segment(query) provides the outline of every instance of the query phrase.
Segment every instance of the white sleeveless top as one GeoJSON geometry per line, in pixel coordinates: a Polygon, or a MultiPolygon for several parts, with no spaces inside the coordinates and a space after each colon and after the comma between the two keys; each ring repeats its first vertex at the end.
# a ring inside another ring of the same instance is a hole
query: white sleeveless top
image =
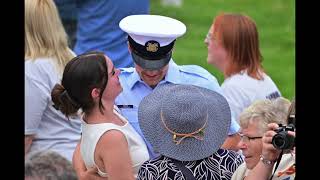
{"type": "Polygon", "coordinates": [[[124,135],[128,143],[129,152],[130,154],[133,167],[134,177],[136,178],[140,167],[145,161],[149,160],[149,156],[147,148],[144,142],[137,132],[133,128],[127,120],[122,116],[114,109],[114,113],[126,124],[121,126],[111,123],[88,124],[82,120],[82,138],[80,148],[81,155],[87,168],[97,167],[98,169],[98,174],[103,177],[107,177],[107,173],[100,170],[94,160],[94,154],[97,143],[100,138],[106,131],[115,129],[121,131],[124,135]]]}

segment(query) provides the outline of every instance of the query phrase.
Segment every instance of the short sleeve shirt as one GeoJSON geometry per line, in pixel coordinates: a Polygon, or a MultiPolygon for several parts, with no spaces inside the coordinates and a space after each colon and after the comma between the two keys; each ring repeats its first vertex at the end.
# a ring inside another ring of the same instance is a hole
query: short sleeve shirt
{"type": "MultiPolygon", "coordinates": [[[[123,88],[123,92],[116,98],[116,103],[121,111],[121,112],[128,120],[141,137],[143,137],[147,145],[150,156],[152,158],[157,156],[149,142],[145,139],[143,134],[139,126],[138,119],[138,107],[142,99],[146,96],[151,93],[153,89],[140,79],[139,75],[134,68],[123,68],[121,73],[119,77],[121,84],[123,88]]],[[[188,65],[180,66],[176,64],[172,59],[169,63],[169,68],[167,73],[165,77],[159,84],[169,83],[178,84],[189,84],[194,85],[212,90],[217,92],[223,95],[221,88],[218,83],[215,77],[206,70],[199,66],[195,65],[188,65]]],[[[232,118],[229,134],[233,134],[237,132],[241,128],[236,121],[232,118]]]]}
{"type": "Polygon", "coordinates": [[[239,121],[239,116],[244,109],[251,105],[254,101],[264,99],[270,99],[280,97],[281,95],[280,91],[272,80],[267,74],[263,73],[263,80],[258,80],[251,77],[244,71],[234,75],[228,78],[222,83],[221,87],[224,94],[238,123],[239,121]]]}
{"type": "Polygon", "coordinates": [[[35,135],[30,148],[30,152],[35,151],[49,149],[56,151],[71,161],[72,159],[73,152],[80,138],[81,130],[81,123],[80,118],[69,118],[69,120],[59,111],[54,108],[51,99],[51,91],[55,84],[60,82],[60,78],[53,63],[56,60],[49,58],[41,58],[34,60],[26,60],[25,63],[25,131],[25,135],[35,135]]]}

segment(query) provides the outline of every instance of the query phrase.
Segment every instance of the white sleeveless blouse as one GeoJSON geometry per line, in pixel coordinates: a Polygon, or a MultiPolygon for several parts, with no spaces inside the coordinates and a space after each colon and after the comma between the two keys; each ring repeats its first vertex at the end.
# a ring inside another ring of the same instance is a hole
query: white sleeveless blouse
{"type": "Polygon", "coordinates": [[[107,177],[107,173],[100,170],[96,164],[94,161],[94,154],[97,143],[100,138],[106,131],[114,129],[121,131],[124,135],[128,143],[129,152],[130,154],[133,167],[134,177],[136,178],[140,167],[145,161],[149,160],[149,156],[147,148],[143,140],[126,119],[122,116],[114,109],[114,113],[126,124],[121,126],[111,123],[88,124],[82,120],[82,138],[80,148],[81,155],[84,161],[87,168],[97,167],[98,169],[98,174],[103,177],[107,177]]]}

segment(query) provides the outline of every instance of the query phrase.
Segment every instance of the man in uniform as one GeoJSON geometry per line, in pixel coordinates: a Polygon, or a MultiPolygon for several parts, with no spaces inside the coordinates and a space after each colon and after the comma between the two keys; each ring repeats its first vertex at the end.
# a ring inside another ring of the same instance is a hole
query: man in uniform
{"type": "MultiPolygon", "coordinates": [[[[185,65],[181,66],[176,64],[171,57],[175,41],[179,37],[183,35],[186,31],[186,26],[178,20],[167,17],[155,15],[131,15],[121,20],[119,25],[122,30],[128,33],[128,43],[131,54],[135,64],[135,68],[121,68],[121,73],[119,76],[123,91],[116,99],[116,103],[123,116],[127,118],[130,123],[143,139],[146,143],[149,151],[150,158],[156,157],[158,154],[154,152],[152,146],[146,141],[138,123],[138,106],[142,99],[149,94],[160,84],[168,83],[179,84],[190,84],[210,89],[219,93],[223,94],[216,78],[202,67],[195,65],[185,65]]],[[[240,127],[233,117],[229,131],[229,143],[224,144],[225,148],[231,147],[235,147],[240,139],[237,134],[240,127]],[[235,140],[230,141],[231,138],[235,140]]],[[[78,155],[78,147],[74,155],[73,163],[78,175],[86,170],[84,164],[81,168],[80,152],[78,155]]]]}

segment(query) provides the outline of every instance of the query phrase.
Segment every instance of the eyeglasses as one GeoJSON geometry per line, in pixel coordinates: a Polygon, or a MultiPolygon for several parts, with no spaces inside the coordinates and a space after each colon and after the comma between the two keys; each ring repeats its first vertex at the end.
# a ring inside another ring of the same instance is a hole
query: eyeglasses
{"type": "Polygon", "coordinates": [[[205,39],[205,43],[210,44],[208,43],[214,42],[212,43],[217,43],[217,39],[216,32],[214,35],[209,29],[209,31],[206,36],[205,39]]]}
{"type": "Polygon", "coordinates": [[[212,33],[210,31],[210,29],[205,38],[205,41],[209,43],[211,39],[211,35],[212,33]]]}
{"type": "Polygon", "coordinates": [[[242,142],[247,143],[251,142],[251,140],[259,139],[263,137],[262,136],[250,137],[240,133],[238,133],[240,136],[242,142]]]}

